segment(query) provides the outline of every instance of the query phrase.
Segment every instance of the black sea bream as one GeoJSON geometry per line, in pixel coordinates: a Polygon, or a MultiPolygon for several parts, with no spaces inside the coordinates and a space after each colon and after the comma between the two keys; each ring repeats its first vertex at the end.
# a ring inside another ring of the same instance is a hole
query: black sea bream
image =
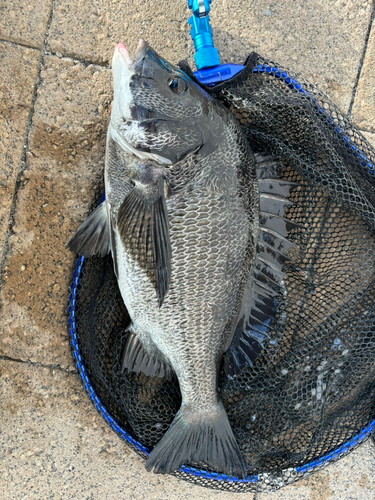
{"type": "Polygon", "coordinates": [[[218,391],[218,375],[220,362],[231,341],[241,316],[249,305],[243,298],[252,286],[253,266],[259,229],[259,198],[254,157],[240,128],[230,112],[201,89],[183,72],[163,59],[141,40],[133,62],[123,44],[117,44],[113,58],[114,97],[107,139],[105,174],[106,200],[81,226],[67,245],[86,256],[111,252],[120,290],[132,321],[124,350],[123,369],[141,371],[151,376],[168,376],[173,369],[178,378],[182,397],[182,405],[166,434],[151,452],[146,464],[147,470],[168,474],[184,463],[203,462],[214,470],[243,478],[247,473],[218,391]]]}

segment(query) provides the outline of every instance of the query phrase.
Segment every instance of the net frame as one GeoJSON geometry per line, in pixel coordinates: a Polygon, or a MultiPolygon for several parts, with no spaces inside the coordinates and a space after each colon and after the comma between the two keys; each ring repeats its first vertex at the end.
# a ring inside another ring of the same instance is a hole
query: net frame
{"type": "MultiPolygon", "coordinates": [[[[353,450],[368,438],[375,428],[375,416],[366,425],[353,435],[351,439],[325,454],[298,466],[274,471],[265,471],[240,479],[212,471],[190,466],[182,466],[172,475],[206,487],[237,492],[262,489],[273,490],[294,482],[333,463],[353,450]]],[[[371,148],[364,151],[358,147],[358,142],[366,144],[366,140],[362,136],[337,109],[336,118],[332,118],[327,112],[316,97],[322,98],[330,102],[323,94],[305,80],[300,83],[300,78],[277,65],[258,59],[257,64],[252,69],[253,73],[264,74],[283,81],[292,91],[302,94],[313,102],[318,107],[318,111],[324,118],[329,128],[334,127],[334,131],[339,140],[355,159],[358,159],[367,180],[373,183],[375,167],[371,148]],[[352,133],[348,134],[346,128],[349,124],[352,133]],[[312,93],[308,90],[314,89],[312,93]]],[[[139,455],[144,459],[148,457],[149,449],[137,440],[119,424],[102,403],[88,375],[80,349],[76,318],[81,273],[85,265],[85,257],[79,256],[74,266],[73,277],[70,287],[68,312],[69,322],[68,327],[72,354],[82,383],[90,399],[99,413],[111,428],[139,455]]],[[[218,95],[220,91],[219,87],[213,91],[218,95]]]]}

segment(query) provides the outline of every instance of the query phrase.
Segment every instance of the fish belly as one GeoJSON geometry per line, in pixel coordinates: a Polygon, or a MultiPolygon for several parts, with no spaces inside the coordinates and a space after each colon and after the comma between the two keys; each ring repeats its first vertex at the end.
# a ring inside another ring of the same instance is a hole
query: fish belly
{"type": "Polygon", "coordinates": [[[238,186],[235,178],[232,186],[225,185],[225,190],[219,188],[217,183],[204,180],[194,185],[194,191],[187,190],[167,200],[169,227],[172,251],[171,282],[163,304],[159,309],[155,288],[144,270],[128,255],[116,231],[116,249],[118,264],[118,278],[120,290],[138,336],[144,345],[153,343],[170,362],[179,379],[183,401],[206,406],[217,401],[217,379],[218,363],[227,343],[231,325],[238,315],[242,300],[241,287],[249,270],[247,265],[250,227],[247,214],[238,193],[238,186]]]}

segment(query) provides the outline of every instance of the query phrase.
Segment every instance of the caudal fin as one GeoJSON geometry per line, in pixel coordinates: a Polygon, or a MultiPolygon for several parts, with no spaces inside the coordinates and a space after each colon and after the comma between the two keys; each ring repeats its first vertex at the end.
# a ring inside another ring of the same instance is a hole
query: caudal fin
{"type": "Polygon", "coordinates": [[[153,450],[145,464],[146,470],[158,473],[168,474],[179,468],[182,464],[186,465],[193,462],[202,462],[208,465],[212,470],[240,478],[246,478],[246,468],[222,403],[218,403],[211,411],[195,411],[187,405],[183,405],[180,409],[167,432],[153,450]]]}

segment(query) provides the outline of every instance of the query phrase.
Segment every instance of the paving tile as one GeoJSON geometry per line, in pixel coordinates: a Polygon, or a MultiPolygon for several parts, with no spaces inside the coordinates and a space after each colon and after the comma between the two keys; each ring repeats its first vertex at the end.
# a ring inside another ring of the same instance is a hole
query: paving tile
{"type": "Polygon", "coordinates": [[[352,118],[358,127],[369,132],[375,133],[375,22],[373,22],[372,28],[369,39],[363,66],[358,84],[357,92],[354,102],[352,113],[352,118]]]}
{"type": "Polygon", "coordinates": [[[42,48],[52,3],[52,0],[0,0],[0,38],[17,43],[26,44],[36,48],[42,48]]]}
{"type": "Polygon", "coordinates": [[[365,137],[374,148],[375,148],[375,134],[372,134],[367,132],[361,131],[365,137]]]}
{"type": "Polygon", "coordinates": [[[291,70],[301,74],[329,96],[344,112],[348,110],[369,23],[372,9],[372,2],[351,0],[329,2],[322,0],[296,2],[292,0],[268,3],[261,0],[256,0],[250,3],[243,0],[232,2],[225,0],[216,0],[212,12],[211,18],[217,46],[225,47],[224,61],[240,62],[252,49],[265,57],[282,65],[291,70]]]}
{"type": "MultiPolygon", "coordinates": [[[[0,402],[3,412],[1,446],[4,451],[0,456],[0,498],[18,500],[62,499],[67,500],[105,500],[132,499],[159,500],[214,500],[230,500],[234,495],[205,489],[174,478],[147,473],[144,468],[143,462],[105,423],[88,400],[79,382],[77,374],[6,361],[0,361],[0,402]]],[[[247,494],[240,497],[249,500],[253,499],[253,494],[247,494]]]]}
{"type": "Polygon", "coordinates": [[[186,58],[190,44],[188,37],[189,28],[186,22],[189,15],[186,1],[158,2],[151,0],[145,0],[141,3],[137,0],[114,0],[110,2],[103,0],[88,3],[86,0],[78,0],[73,3],[67,0],[56,0],[54,13],[48,39],[48,50],[99,63],[110,63],[115,43],[122,42],[126,44],[130,52],[134,52],[139,38],[144,38],[157,50],[162,50],[164,56],[174,62],[186,58]]]}
{"type": "Polygon", "coordinates": [[[9,43],[0,42],[0,252],[2,252],[15,186],[16,179],[19,169],[21,156],[23,149],[27,118],[30,112],[33,92],[39,62],[40,52],[36,50],[13,45],[9,43]]]}
{"type": "MultiPolygon", "coordinates": [[[[254,50],[294,71],[298,72],[314,83],[346,112],[349,106],[368,27],[372,6],[370,1],[342,0],[331,2],[320,0],[297,2],[290,0],[268,4],[261,0],[245,1],[215,0],[212,5],[211,16],[215,42],[224,62],[242,63],[249,53],[254,50]]],[[[48,41],[48,49],[81,58],[106,63],[110,61],[115,42],[121,41],[128,45],[131,52],[135,50],[137,40],[142,37],[172,63],[188,57],[193,63],[193,49],[186,21],[190,15],[185,1],[175,2],[144,0],[141,9],[138,0],[99,1],[88,3],[82,0],[73,3],[66,0],[57,0],[48,41]]]]}
{"type": "Polygon", "coordinates": [[[374,499],[375,483],[373,473],[375,462],[375,447],[370,440],[365,443],[345,457],[315,474],[294,484],[280,490],[275,494],[259,493],[256,500],[367,500],[374,499]]]}
{"type": "Polygon", "coordinates": [[[2,297],[0,352],[14,359],[30,360],[55,365],[70,366],[71,362],[66,331],[66,307],[68,284],[70,280],[73,255],[63,247],[65,243],[85,217],[92,200],[94,190],[101,177],[104,163],[105,139],[111,94],[110,71],[103,68],[76,63],[71,60],[48,56],[41,74],[42,84],[38,90],[29,142],[26,167],[18,194],[15,218],[14,233],[9,239],[9,251],[4,269],[2,297]]]}

